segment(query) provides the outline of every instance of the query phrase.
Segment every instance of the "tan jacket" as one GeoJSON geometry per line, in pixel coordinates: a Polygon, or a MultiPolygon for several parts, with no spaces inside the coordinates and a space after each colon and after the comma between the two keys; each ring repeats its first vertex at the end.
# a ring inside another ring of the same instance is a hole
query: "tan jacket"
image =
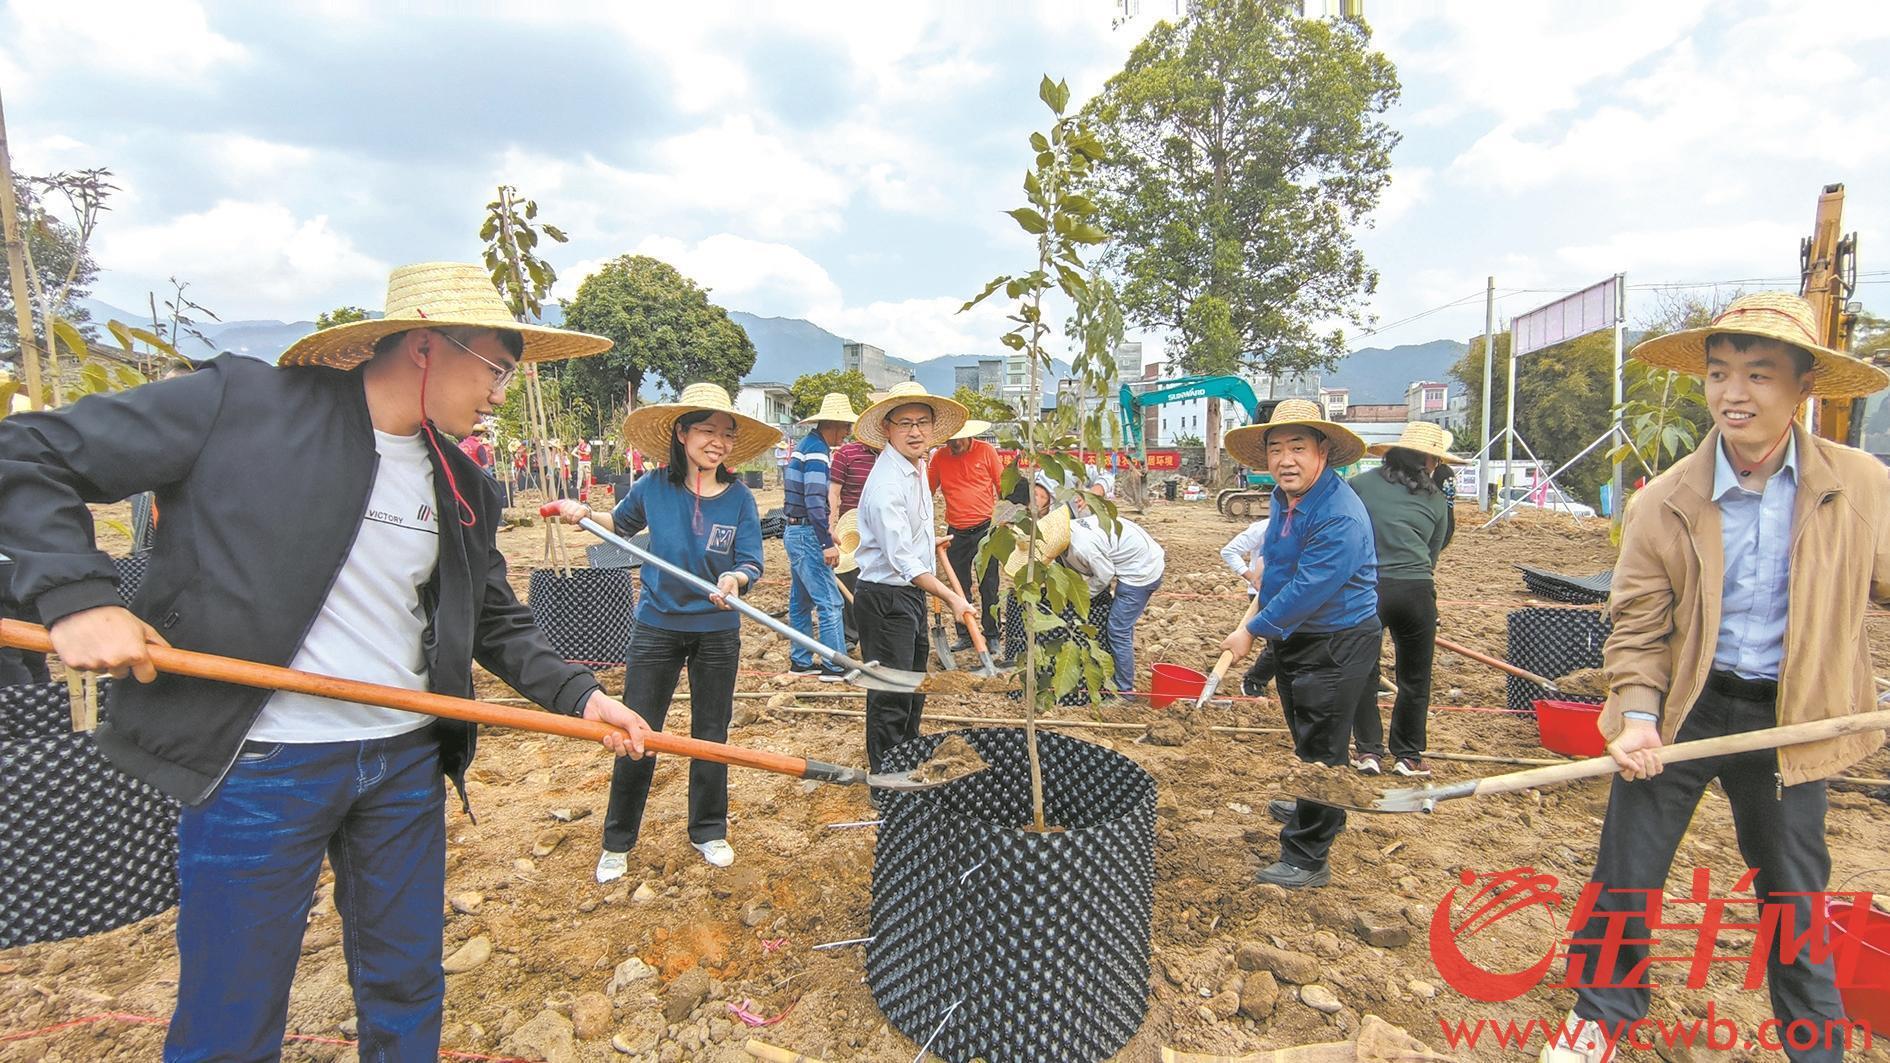
{"type": "MultiPolygon", "coordinates": [[[[1599,726],[1611,741],[1625,727],[1624,711],[1657,713],[1663,742],[1671,743],[1704,688],[1712,663],[1720,626],[1724,563],[1720,511],[1711,498],[1720,433],[1715,428],[1694,453],[1676,463],[1633,497],[1626,511],[1620,560],[1615,570],[1609,607],[1614,626],[1603,651],[1610,694],[1599,726]]],[[[1777,704],[1780,725],[1837,717],[1876,708],[1864,615],[1869,603],[1890,600],[1890,475],[1878,460],[1862,451],[1813,437],[1801,427],[1795,429],[1799,476],[1790,543],[1789,601],[1777,704]]],[[[1870,754],[1883,742],[1884,731],[1871,732],[1779,749],[1781,782],[1790,785],[1836,775],[1870,754]]]]}

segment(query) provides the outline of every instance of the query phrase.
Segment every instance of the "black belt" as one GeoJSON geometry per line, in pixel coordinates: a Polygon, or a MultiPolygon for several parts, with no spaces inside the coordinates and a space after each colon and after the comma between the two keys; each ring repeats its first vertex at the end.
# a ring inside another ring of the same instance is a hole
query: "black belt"
{"type": "Polygon", "coordinates": [[[947,525],[950,533],[958,536],[982,533],[989,530],[992,520],[988,518],[974,526],[962,528],[947,525]]]}
{"type": "Polygon", "coordinates": [[[1729,671],[1714,670],[1709,673],[1706,683],[1706,689],[1723,696],[1759,702],[1776,702],[1778,684],[1776,680],[1759,680],[1747,679],[1729,671]]]}
{"type": "Polygon", "coordinates": [[[811,518],[802,517],[785,517],[785,523],[788,525],[803,526],[807,526],[812,524],[811,518]]]}

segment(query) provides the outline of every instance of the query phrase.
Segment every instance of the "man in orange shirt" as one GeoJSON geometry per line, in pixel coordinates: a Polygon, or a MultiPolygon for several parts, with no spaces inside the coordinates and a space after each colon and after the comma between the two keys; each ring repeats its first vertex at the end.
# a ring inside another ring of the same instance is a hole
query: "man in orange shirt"
{"type": "MultiPolygon", "coordinates": [[[[981,543],[989,530],[1002,479],[1002,464],[995,448],[976,437],[991,428],[989,421],[970,420],[928,461],[930,489],[943,494],[950,541],[947,550],[948,561],[969,601],[972,588],[971,565],[981,543]]],[[[997,637],[998,566],[992,562],[985,567],[977,582],[977,597],[982,629],[987,641],[997,637]]],[[[972,645],[967,631],[961,623],[957,628],[959,639],[954,650],[969,649],[972,645]]]]}

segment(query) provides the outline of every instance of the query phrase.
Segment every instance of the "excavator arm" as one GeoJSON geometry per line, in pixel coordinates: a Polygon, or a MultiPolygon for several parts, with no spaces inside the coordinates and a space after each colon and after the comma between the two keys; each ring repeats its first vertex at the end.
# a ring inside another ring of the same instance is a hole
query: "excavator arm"
{"type": "MultiPolygon", "coordinates": [[[[1819,198],[1812,235],[1801,242],[1801,294],[1811,305],[1823,345],[1842,351],[1850,350],[1857,315],[1849,309],[1849,300],[1856,283],[1856,234],[1841,235],[1842,210],[1845,192],[1843,184],[1826,185],[1819,198]]],[[[1854,446],[1860,443],[1864,404],[1863,398],[1816,399],[1813,428],[1817,436],[1854,446]]]]}
{"type": "Polygon", "coordinates": [[[1190,376],[1164,382],[1161,387],[1137,393],[1126,382],[1119,391],[1119,403],[1128,439],[1138,447],[1142,442],[1142,413],[1146,407],[1197,399],[1224,399],[1239,402],[1251,424],[1259,420],[1260,406],[1252,386],[1242,379],[1234,376],[1190,376]]]}

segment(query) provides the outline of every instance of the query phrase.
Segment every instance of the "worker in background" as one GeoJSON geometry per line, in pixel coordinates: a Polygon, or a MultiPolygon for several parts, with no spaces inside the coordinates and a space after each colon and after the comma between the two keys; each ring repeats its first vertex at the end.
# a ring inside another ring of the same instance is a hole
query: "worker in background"
{"type": "MultiPolygon", "coordinates": [[[[1361,694],[1372,687],[1382,631],[1377,615],[1375,557],[1370,521],[1360,500],[1334,470],[1358,460],[1365,444],[1346,427],[1324,419],[1316,403],[1290,398],[1280,403],[1267,423],[1234,428],[1226,437],[1226,449],[1238,460],[1257,466],[1264,462],[1276,481],[1265,540],[1259,612],[1227,638],[1222,647],[1240,661],[1264,638],[1275,651],[1280,702],[1300,761],[1334,766],[1347,766],[1355,709],[1361,694]]],[[[1302,800],[1290,805],[1269,805],[1270,812],[1283,821],[1279,859],[1259,873],[1258,880],[1290,889],[1320,887],[1331,881],[1327,854],[1346,820],[1343,809],[1302,800]]]]}
{"type": "MultiPolygon", "coordinates": [[[[1262,551],[1268,519],[1262,518],[1251,523],[1222,548],[1220,556],[1229,569],[1247,584],[1246,593],[1250,598],[1258,598],[1264,567],[1262,551]]],[[[1271,645],[1264,643],[1242,679],[1242,693],[1249,697],[1262,697],[1277,672],[1271,645]]]]}
{"type": "Polygon", "coordinates": [[[1639,344],[1631,356],[1657,368],[1701,376],[1713,426],[1698,449],[1657,476],[1628,504],[1609,602],[1612,628],[1602,652],[1609,694],[1599,727],[1617,764],[1591,882],[1601,888],[1591,918],[1571,939],[1568,983],[1577,987],[1568,1040],[1542,1051],[1544,1063],[1602,1063],[1619,1034],[1649,1012],[1648,928],[1638,915],[1665,888],[1674,857],[1704,791],[1717,779],[1762,911],[1740,918],[1791,929],[1761,936],[1772,1008],[1780,1030],[1814,1030],[1809,1048],[1788,1037],[1786,1053],[1794,1063],[1838,1061],[1850,1032],[1835,981],[1829,920],[1820,909],[1832,867],[1826,840],[1827,781],[1880,748],[1881,729],[1774,749],[1663,764],[1658,753],[1667,745],[1848,716],[1877,707],[1869,642],[1861,637],[1870,605],[1890,603],[1890,481],[1874,456],[1810,434],[1793,419],[1808,398],[1861,397],[1890,386],[1885,371],[1818,343],[1813,310],[1795,294],[1766,292],[1738,298],[1707,327],[1670,333],[1639,344]]]}
{"type": "Polygon", "coordinates": [[[1363,774],[1376,775],[1388,768],[1402,776],[1429,777],[1432,771],[1422,757],[1427,745],[1427,725],[1438,618],[1434,573],[1437,560],[1451,535],[1450,508],[1433,474],[1460,461],[1448,452],[1450,436],[1441,426],[1422,421],[1407,423],[1397,443],[1373,445],[1367,452],[1382,456],[1382,466],[1356,474],[1348,481],[1370,515],[1377,559],[1378,617],[1393,641],[1397,693],[1391,717],[1389,749],[1378,706],[1378,669],[1360,699],[1354,719],[1355,752],[1351,764],[1363,774]]]}
{"type": "Polygon", "coordinates": [[[460,441],[459,448],[470,458],[489,476],[495,476],[495,466],[493,450],[488,441],[488,426],[482,421],[474,424],[468,435],[460,441]]]}
{"type": "Polygon", "coordinates": [[[1115,486],[1116,496],[1123,506],[1137,513],[1145,512],[1147,503],[1147,484],[1141,464],[1138,459],[1130,457],[1118,473],[1115,486]]]}
{"type": "MultiPolygon", "coordinates": [[[[829,513],[831,453],[851,430],[856,416],[846,395],[835,392],[826,394],[817,412],[799,423],[813,427],[791,453],[784,472],[786,525],[784,541],[790,568],[789,623],[800,633],[814,637],[831,649],[844,653],[847,647],[842,614],[843,600],[834,570],[839,554],[833,538],[833,516],[829,513]]],[[[846,673],[827,660],[816,660],[812,652],[796,642],[790,650],[790,673],[797,676],[817,676],[828,682],[842,682],[846,673]]]]}
{"type": "MultiPolygon", "coordinates": [[[[829,509],[830,520],[836,524],[843,515],[858,508],[861,493],[879,454],[879,449],[860,440],[855,429],[854,436],[835,451],[830,462],[829,509]]],[[[844,631],[848,646],[857,646],[860,640],[855,603],[848,597],[843,606],[844,631]]],[[[850,596],[857,590],[859,571],[856,565],[838,573],[850,596]]]]}
{"type": "MultiPolygon", "coordinates": [[[[948,536],[947,561],[969,600],[973,592],[972,563],[989,530],[1004,471],[994,446],[976,437],[991,428],[990,421],[970,420],[930,457],[928,474],[930,489],[943,495],[948,536]]],[[[995,560],[988,561],[975,581],[980,627],[987,643],[998,635],[998,566],[995,560]]],[[[960,617],[953,651],[967,650],[973,646],[967,630],[960,617]]]]}
{"type": "MultiPolygon", "coordinates": [[[[1070,527],[1070,544],[1065,558],[1070,567],[1082,575],[1093,595],[1113,586],[1113,597],[1101,632],[1103,645],[1113,657],[1113,690],[1103,696],[1127,701],[1135,692],[1134,630],[1137,622],[1162,583],[1166,559],[1165,551],[1140,525],[1118,515],[1111,530],[1089,506],[1084,493],[1075,495],[1076,517],[1070,527]]],[[[1099,477],[1089,485],[1089,494],[1104,498],[1107,488],[1099,477]]]]}

